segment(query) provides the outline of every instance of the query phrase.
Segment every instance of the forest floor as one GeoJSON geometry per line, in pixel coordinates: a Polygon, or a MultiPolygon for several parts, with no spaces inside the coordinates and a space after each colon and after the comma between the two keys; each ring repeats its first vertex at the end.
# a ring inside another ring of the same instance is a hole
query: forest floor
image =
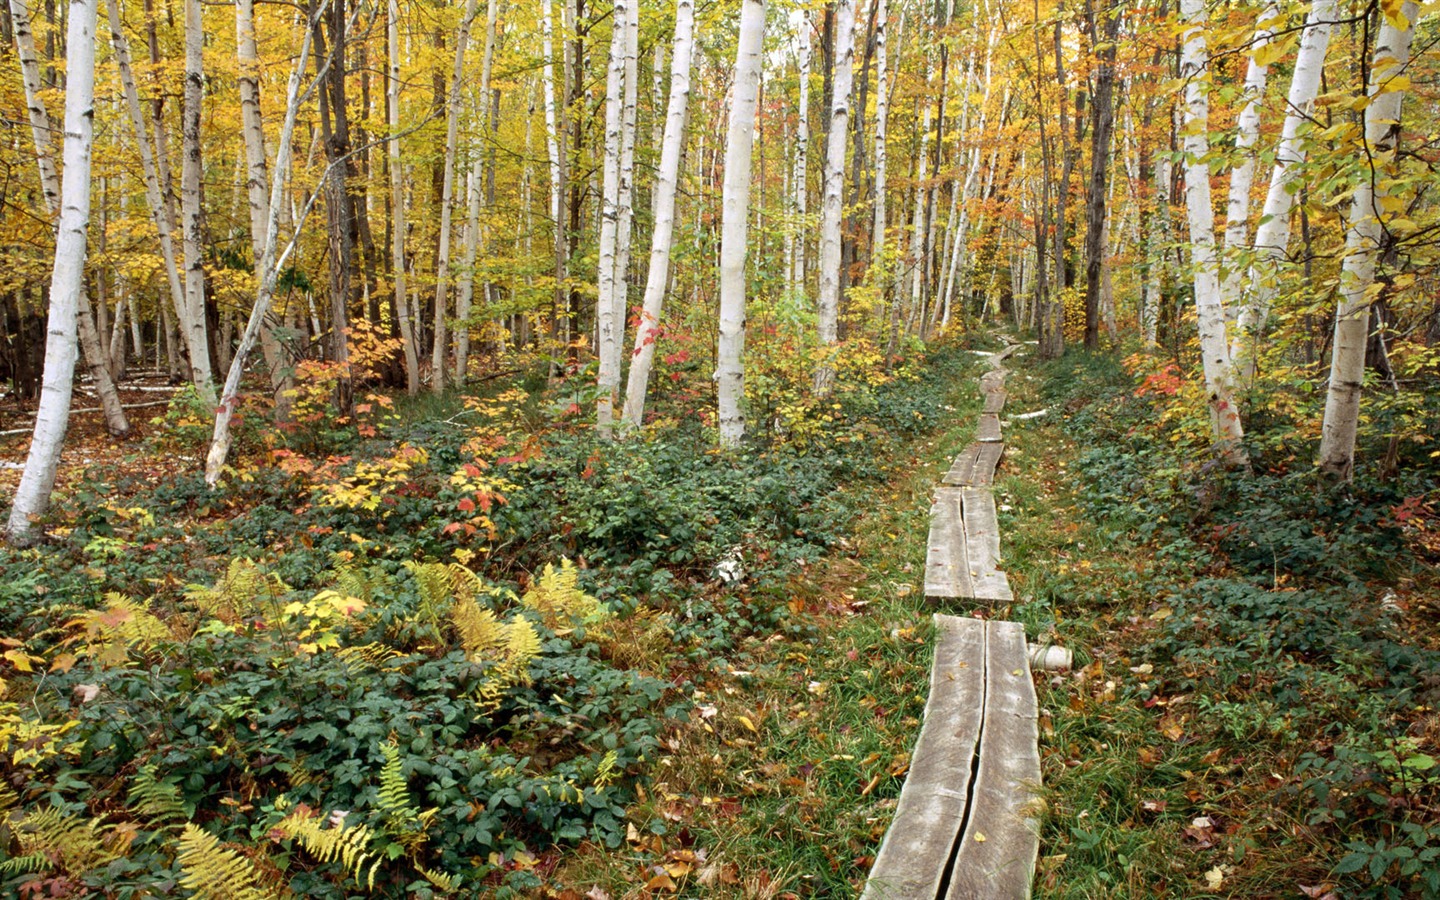
{"type": "MultiPolygon", "coordinates": [[[[931,490],[974,433],[983,357],[952,346],[926,374],[847,423],[848,446],[734,460],[666,439],[602,454],[586,436],[549,435],[538,458],[498,430],[477,430],[510,486],[469,465],[458,400],[416,406],[362,462],[301,460],[313,489],[256,469],[221,494],[207,494],[172,432],[202,425],[172,412],[144,441],[117,444],[86,418],[67,451],[79,465],[61,488],[66,537],[39,555],[0,556],[0,621],[14,653],[52,666],[25,704],[0,703],[0,737],[8,708],[74,716],[84,745],[38,744],[41,759],[2,768],[11,789],[126,829],[133,883],[173,877],[175,862],[149,781],[255,862],[258,879],[307,896],[341,896],[347,865],[303,866],[278,829],[310,805],[366,811],[391,860],[376,887],[393,896],[440,896],[446,873],[467,872],[463,896],[784,898],[857,896],[896,804],[928,691],[932,611],[1020,620],[1030,638],[1073,648],[1075,672],[1039,677],[1045,807],[1036,897],[1440,897],[1440,522],[1434,473],[1419,466],[1335,492],[1263,446],[1251,477],[1217,473],[1175,427],[1146,373],[1082,352],[1043,366],[1024,353],[1010,366],[1004,456],[995,482],[1003,560],[1017,600],[1008,607],[926,603],[922,584],[931,490]],[[447,557],[474,562],[497,615],[518,615],[546,560],[575,558],[580,584],[619,614],[609,621],[532,619],[545,645],[527,681],[507,683],[502,704],[464,727],[473,667],[446,647],[415,562],[447,557]],[[274,604],[333,585],[366,598],[353,624],[300,601],[197,627],[208,610],[258,571],[274,604]],[[157,615],[181,643],[106,645],[104,630],[142,609],[157,615]],[[395,756],[392,807],[374,793],[380,738],[395,756]],[[710,568],[740,546],[748,577],[727,588],[710,568]],[[85,618],[118,591],[149,600],[85,618]],[[362,656],[310,649],[329,637],[362,656]],[[171,722],[177,733],[144,732],[131,722],[171,722]],[[609,789],[616,766],[635,778],[609,789]],[[585,783],[583,800],[553,800],[585,783]]],[[[466,411],[530,427],[499,389],[466,411]]],[[[116,876],[75,871],[48,886],[113,885],[116,876]]],[[[24,438],[7,438],[0,459],[22,462],[24,438]]],[[[23,670],[0,666],[13,690],[23,670]]]]}

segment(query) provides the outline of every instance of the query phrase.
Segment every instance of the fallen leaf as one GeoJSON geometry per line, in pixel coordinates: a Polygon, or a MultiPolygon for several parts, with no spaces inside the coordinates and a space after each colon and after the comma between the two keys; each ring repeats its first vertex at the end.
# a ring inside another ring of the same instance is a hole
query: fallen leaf
{"type": "Polygon", "coordinates": [[[98,695],[100,689],[99,685],[93,684],[78,684],[73,689],[74,693],[82,704],[93,701],[98,695]]]}
{"type": "Polygon", "coordinates": [[[987,839],[983,833],[977,832],[974,837],[974,840],[978,843],[984,843],[987,839]]]}
{"type": "Polygon", "coordinates": [[[758,733],[758,730],[751,720],[747,716],[741,715],[736,718],[740,724],[753,733],[758,733]]]}
{"type": "Polygon", "coordinates": [[[678,890],[678,885],[667,873],[662,873],[654,876],[645,884],[645,889],[650,891],[663,890],[673,892],[678,890]]]}
{"type": "Polygon", "coordinates": [[[1224,879],[1224,873],[1220,867],[1216,866],[1205,873],[1206,889],[1210,891],[1218,891],[1222,886],[1224,879]]]}

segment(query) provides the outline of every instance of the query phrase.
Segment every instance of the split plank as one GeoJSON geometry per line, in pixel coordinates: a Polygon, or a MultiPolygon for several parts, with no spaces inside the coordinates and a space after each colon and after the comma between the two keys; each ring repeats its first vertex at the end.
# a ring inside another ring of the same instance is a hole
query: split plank
{"type": "Polygon", "coordinates": [[[976,440],[982,442],[997,442],[1002,440],[1001,428],[998,415],[990,413],[980,415],[976,440]]]}
{"type": "Polygon", "coordinates": [[[924,590],[926,598],[961,598],[973,596],[973,584],[970,574],[971,566],[967,558],[967,544],[964,529],[961,488],[937,487],[931,509],[931,525],[927,549],[924,590]]]}
{"type": "Polygon", "coordinates": [[[942,485],[953,486],[969,486],[975,483],[977,468],[982,460],[982,447],[989,446],[973,442],[957,455],[942,481],[942,485]]]}
{"type": "Polygon", "coordinates": [[[997,414],[1003,410],[1007,397],[1006,393],[1002,389],[985,393],[983,413],[997,414]]]}
{"type": "Polygon", "coordinates": [[[966,826],[959,847],[945,900],[976,900],[1003,897],[1029,897],[1039,847],[1036,792],[1041,780],[1038,746],[1037,702],[1028,662],[1023,627],[1016,623],[992,621],[986,627],[985,717],[978,752],[978,764],[966,826]]]}
{"type": "Polygon", "coordinates": [[[985,694],[984,671],[985,623],[977,619],[936,614],[936,648],[924,718],[894,818],[879,851],[861,900],[912,900],[937,897],[951,862],[956,840],[966,816],[975,753],[980,736],[985,694]]]}
{"type": "Polygon", "coordinates": [[[980,445],[981,449],[973,470],[972,484],[976,486],[987,486],[992,484],[1005,446],[1000,442],[987,442],[980,445]]]}

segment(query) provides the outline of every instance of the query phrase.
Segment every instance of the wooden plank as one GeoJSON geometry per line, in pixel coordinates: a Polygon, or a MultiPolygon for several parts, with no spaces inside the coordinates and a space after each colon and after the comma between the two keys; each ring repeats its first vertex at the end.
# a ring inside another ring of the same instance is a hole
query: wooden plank
{"type": "Polygon", "coordinates": [[[993,495],[989,488],[981,487],[961,488],[962,514],[968,558],[972,579],[983,573],[993,572],[997,569],[1000,557],[1000,539],[997,520],[997,511],[993,495]]]}
{"type": "Polygon", "coordinates": [[[988,446],[973,442],[957,455],[948,471],[942,480],[942,484],[950,486],[968,486],[974,482],[977,463],[983,458],[983,449],[988,446]]]}
{"type": "Polygon", "coordinates": [[[983,374],[980,378],[979,384],[982,393],[989,393],[994,391],[1003,389],[1006,374],[1004,370],[993,370],[983,374]]]}
{"type": "Polygon", "coordinates": [[[1013,594],[1008,582],[1008,576],[1002,571],[992,571],[972,579],[972,585],[973,599],[1001,603],[1009,603],[1013,601],[1013,594]]]}
{"type": "Polygon", "coordinates": [[[978,753],[979,759],[968,817],[944,900],[976,900],[1005,897],[1029,898],[1039,843],[1035,792],[1040,784],[1036,696],[1030,674],[1022,625],[994,620],[986,625],[986,688],[985,713],[978,753]]]}
{"type": "Polygon", "coordinates": [[[985,393],[984,400],[983,412],[988,413],[997,414],[1003,410],[1007,397],[1006,393],[1001,388],[997,390],[985,393]]]}
{"type": "Polygon", "coordinates": [[[927,550],[924,588],[926,597],[941,598],[972,597],[973,585],[969,572],[971,567],[966,556],[967,543],[964,532],[960,488],[937,487],[931,509],[931,525],[927,550]]]}
{"type": "Polygon", "coordinates": [[[975,486],[988,486],[993,484],[994,477],[1003,452],[1004,446],[1003,442],[988,442],[977,445],[981,448],[980,453],[973,466],[970,483],[975,486]]]}
{"type": "Polygon", "coordinates": [[[1022,345],[1018,344],[1008,344],[1003,350],[994,355],[994,359],[997,366],[1020,349],[1022,345]]]}
{"type": "Polygon", "coordinates": [[[998,414],[981,414],[977,431],[976,440],[981,442],[1002,441],[1002,436],[998,414]]]}
{"type": "Polygon", "coordinates": [[[862,900],[911,900],[936,898],[949,864],[967,807],[975,749],[980,735],[984,684],[985,623],[977,619],[936,614],[937,643],[923,723],[912,756],[912,761],[895,813],[862,895],[862,900]]]}

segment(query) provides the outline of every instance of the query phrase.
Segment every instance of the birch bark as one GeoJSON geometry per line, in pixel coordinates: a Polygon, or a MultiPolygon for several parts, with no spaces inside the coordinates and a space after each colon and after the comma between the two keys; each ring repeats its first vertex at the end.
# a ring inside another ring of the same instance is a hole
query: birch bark
{"type": "Polygon", "coordinates": [[[719,271],[720,289],[719,337],[717,351],[717,372],[719,440],[721,447],[737,448],[744,435],[743,396],[743,364],[746,292],[745,265],[754,126],[758,96],[766,9],[764,0],[744,0],[741,14],[734,83],[734,95],[728,127],[722,195],[722,228],[719,271]]]}
{"type": "Polygon", "coordinates": [[[203,32],[201,0],[184,0],[185,66],[182,117],[182,169],[181,180],[182,242],[184,257],[184,281],[187,317],[181,323],[186,328],[192,379],[203,402],[210,408],[216,406],[207,327],[202,222],[202,156],[200,128],[203,97],[203,32]]]}
{"type": "Polygon", "coordinates": [[[1203,0],[1181,0],[1181,11],[1185,26],[1181,59],[1181,77],[1185,79],[1184,150],[1185,195],[1202,361],[1210,408],[1212,429],[1218,452],[1230,465],[1243,465],[1247,461],[1242,443],[1244,432],[1235,399],[1232,370],[1226,338],[1226,317],[1221,303],[1208,162],[1208,84],[1209,76],[1205,30],[1205,8],[1203,0]]]}
{"type": "Polygon", "coordinates": [[[396,316],[403,346],[408,392],[411,396],[418,394],[420,387],[419,360],[410,311],[410,302],[406,287],[406,206],[404,168],[400,143],[400,122],[401,52],[399,36],[399,13],[398,0],[388,0],[387,29],[388,70],[387,85],[387,123],[390,134],[387,148],[392,210],[391,241],[393,293],[396,316]]]}
{"type": "Polygon", "coordinates": [[[599,246],[596,322],[598,363],[597,384],[597,429],[601,437],[607,439],[613,436],[613,410],[619,379],[619,349],[623,335],[623,324],[617,322],[616,277],[621,167],[627,21],[629,8],[625,0],[616,0],[613,9],[611,42],[607,72],[603,185],[599,246]]]}
{"type": "Polygon", "coordinates": [[[1404,87],[1398,79],[1409,65],[1410,49],[1419,12],[1417,3],[1407,0],[1393,17],[1387,10],[1377,37],[1364,116],[1364,151],[1369,163],[1354,193],[1347,224],[1345,257],[1342,266],[1339,302],[1335,320],[1332,357],[1319,456],[1320,472],[1337,480],[1348,481],[1352,477],[1370,317],[1376,263],[1385,235],[1381,220],[1386,195],[1385,182],[1397,154],[1404,87]]]}
{"type": "MultiPolygon", "coordinates": [[[[62,184],[55,167],[50,147],[52,124],[40,94],[42,83],[29,22],[29,13],[22,0],[14,0],[11,4],[12,18],[32,135],[46,208],[51,216],[58,217],[61,212],[62,184]]],[[[86,365],[91,374],[102,408],[108,433],[119,438],[128,435],[130,427],[111,376],[82,280],[79,292],[75,299],[76,326],[86,365]]],[[[94,40],[95,24],[92,20],[89,40],[94,40]]],[[[89,13],[93,16],[97,14],[92,2],[89,13]]]]}
{"type": "Polygon", "coordinates": [[[1238,384],[1247,385],[1253,382],[1258,339],[1278,290],[1279,266],[1287,253],[1294,196],[1291,186],[1306,155],[1306,147],[1300,136],[1300,128],[1309,120],[1311,108],[1319,89],[1336,7],[1334,0],[1315,0],[1307,17],[1287,97],[1287,109],[1266,198],[1254,240],[1255,257],[1249,270],[1247,288],[1230,346],[1238,384]]]}
{"type": "Polygon", "coordinates": [[[671,84],[656,184],[655,221],[641,316],[636,331],[622,416],[626,428],[638,428],[642,424],[650,373],[653,363],[669,272],[675,220],[675,202],[690,89],[690,69],[693,50],[693,0],[676,0],[676,23],[671,56],[671,84]]]}
{"type": "Polygon", "coordinates": [[[93,137],[93,113],[96,0],[73,0],[69,3],[67,84],[64,114],[63,173],[54,200],[60,211],[51,279],[48,327],[41,393],[33,435],[22,477],[14,498],[6,529],[8,539],[15,545],[33,543],[35,520],[47,511],[68,423],[77,355],[76,334],[79,299],[82,290],[90,204],[90,166],[93,137]]]}
{"type": "Polygon", "coordinates": [[[829,357],[838,338],[842,253],[841,219],[843,202],[845,154],[849,132],[850,105],[853,81],[855,0],[835,0],[835,47],[832,80],[830,122],[827,138],[820,229],[818,320],[818,337],[825,354],[814,375],[813,391],[818,396],[826,396],[833,387],[835,374],[833,360],[829,357]]]}

